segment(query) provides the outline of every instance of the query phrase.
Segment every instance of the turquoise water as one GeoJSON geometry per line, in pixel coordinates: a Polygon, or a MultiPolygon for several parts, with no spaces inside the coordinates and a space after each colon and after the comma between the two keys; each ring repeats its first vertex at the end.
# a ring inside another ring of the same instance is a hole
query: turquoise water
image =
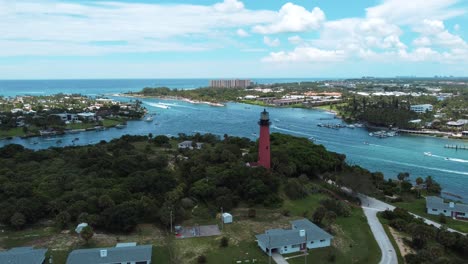
{"type": "MultiPolygon", "coordinates": [[[[464,150],[445,149],[444,144],[463,144],[468,145],[468,141],[463,141],[432,137],[412,136],[400,136],[383,139],[370,137],[367,130],[363,128],[350,129],[346,128],[337,130],[318,127],[317,123],[341,123],[340,119],[334,119],[332,114],[323,111],[315,110],[284,108],[268,108],[272,121],[271,131],[285,133],[309,138],[313,137],[316,143],[324,145],[329,150],[345,154],[349,163],[362,166],[372,171],[382,171],[387,178],[394,178],[400,172],[409,172],[413,181],[419,176],[423,177],[431,175],[442,185],[444,191],[463,196],[466,202],[468,199],[468,151],[464,150]],[[423,152],[431,152],[434,156],[425,156],[423,152]]],[[[75,144],[80,145],[88,144],[119,137],[125,134],[135,134],[144,135],[151,133],[177,136],[178,133],[213,133],[221,136],[225,134],[248,137],[254,140],[259,132],[257,123],[262,107],[234,103],[230,103],[223,107],[216,107],[200,104],[191,104],[179,101],[152,99],[144,99],[145,105],[149,111],[156,114],[153,122],[135,121],[129,122],[125,129],[110,129],[98,132],[85,132],[77,134],[70,134],[54,138],[39,138],[4,140],[0,142],[0,146],[11,143],[17,143],[33,149],[41,149],[56,146],[72,145],[75,138],[80,138],[75,144]],[[164,102],[170,105],[169,109],[154,108],[150,103],[164,102]],[[59,139],[63,141],[59,144],[55,143],[59,139]]],[[[115,98],[122,100],[130,100],[126,98],[115,98]]]]}

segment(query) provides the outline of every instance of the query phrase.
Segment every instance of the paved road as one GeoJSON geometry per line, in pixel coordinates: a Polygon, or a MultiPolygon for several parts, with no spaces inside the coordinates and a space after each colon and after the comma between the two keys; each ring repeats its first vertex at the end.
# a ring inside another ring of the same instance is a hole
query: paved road
{"type": "MultiPolygon", "coordinates": [[[[358,196],[361,200],[363,208],[368,207],[368,208],[372,208],[379,211],[384,211],[388,209],[390,210],[394,210],[395,206],[386,203],[371,197],[362,194],[358,194],[358,196]]],[[[442,227],[441,226],[441,225],[433,221],[415,214],[413,213],[409,213],[412,215],[417,218],[423,219],[426,224],[432,225],[438,228],[442,227]]],[[[449,228],[447,228],[448,231],[453,232],[459,233],[463,235],[466,235],[466,233],[460,232],[456,230],[449,228]]]]}
{"type": "Polygon", "coordinates": [[[283,256],[278,253],[273,253],[272,256],[273,260],[278,264],[288,264],[288,263],[284,258],[283,256]]]}
{"type": "MultiPolygon", "coordinates": [[[[362,206],[364,213],[367,217],[368,223],[375,238],[381,250],[382,254],[379,264],[398,264],[397,256],[394,248],[382,225],[377,217],[377,212],[387,210],[386,204],[377,200],[363,195],[359,195],[362,202],[362,206]]],[[[393,208],[387,208],[389,209],[393,210],[393,208]]]]}

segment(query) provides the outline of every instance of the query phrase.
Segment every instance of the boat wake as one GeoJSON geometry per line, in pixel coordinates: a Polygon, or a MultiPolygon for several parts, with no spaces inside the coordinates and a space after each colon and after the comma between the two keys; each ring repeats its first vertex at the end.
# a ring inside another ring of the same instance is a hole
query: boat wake
{"type": "Polygon", "coordinates": [[[165,109],[171,108],[169,106],[159,103],[154,103],[143,101],[143,103],[148,105],[154,107],[165,109]]]}
{"type": "Polygon", "coordinates": [[[432,154],[431,156],[436,158],[440,158],[450,161],[458,162],[463,163],[468,163],[468,160],[461,159],[455,158],[445,157],[437,155],[432,154]]]}
{"type": "Polygon", "coordinates": [[[462,175],[468,175],[468,172],[464,171],[458,171],[443,169],[431,167],[422,166],[408,163],[396,161],[389,160],[377,158],[367,157],[369,156],[364,156],[358,155],[361,157],[366,159],[384,162],[389,163],[397,164],[406,166],[419,168],[424,169],[437,171],[450,173],[462,175]]]}
{"type": "Polygon", "coordinates": [[[273,125],[273,126],[270,127],[277,130],[289,132],[295,134],[302,135],[306,136],[310,138],[311,137],[316,137],[316,136],[311,134],[298,131],[288,129],[284,128],[281,128],[273,125]]]}

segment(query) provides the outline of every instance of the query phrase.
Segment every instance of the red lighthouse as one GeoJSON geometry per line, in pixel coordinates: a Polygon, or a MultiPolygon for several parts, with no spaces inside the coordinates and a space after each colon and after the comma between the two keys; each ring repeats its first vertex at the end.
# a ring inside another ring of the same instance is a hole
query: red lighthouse
{"type": "Polygon", "coordinates": [[[271,123],[270,124],[269,117],[269,113],[264,109],[264,110],[265,111],[261,112],[260,120],[258,123],[260,127],[260,136],[259,140],[258,157],[258,165],[270,169],[270,136],[269,127],[271,123]]]}

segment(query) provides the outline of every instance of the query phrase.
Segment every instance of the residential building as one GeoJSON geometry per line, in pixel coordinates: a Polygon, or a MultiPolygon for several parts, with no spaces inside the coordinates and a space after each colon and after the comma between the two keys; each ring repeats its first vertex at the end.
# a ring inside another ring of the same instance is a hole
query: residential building
{"type": "Polygon", "coordinates": [[[438,215],[442,214],[446,216],[458,219],[468,219],[468,204],[457,203],[451,202],[446,203],[442,198],[434,196],[426,196],[426,204],[427,214],[438,215]]]}
{"type": "Polygon", "coordinates": [[[67,259],[67,264],[129,264],[127,263],[136,264],[151,264],[152,252],[152,245],[143,245],[137,246],[136,243],[122,243],[115,246],[117,247],[111,248],[80,249],[72,251],[69,255],[67,259]]]}
{"type": "Polygon", "coordinates": [[[447,126],[456,127],[461,127],[467,125],[468,125],[468,120],[466,119],[460,119],[456,121],[451,121],[447,122],[447,126]]]}
{"type": "Polygon", "coordinates": [[[415,112],[418,113],[424,113],[433,111],[433,106],[430,104],[423,104],[419,105],[412,105],[410,106],[410,110],[415,112]]]}
{"type": "Polygon", "coordinates": [[[273,229],[267,230],[264,234],[256,235],[258,245],[266,254],[270,255],[273,253],[285,254],[297,252],[303,250],[330,246],[332,237],[331,235],[306,219],[290,221],[292,228],[287,230],[283,229],[273,229]]]}
{"type": "Polygon", "coordinates": [[[35,249],[32,247],[16,247],[18,248],[13,248],[7,251],[0,252],[0,263],[11,264],[45,264],[46,255],[47,249],[35,249]]]}
{"type": "MultiPolygon", "coordinates": [[[[178,147],[180,149],[194,149],[193,144],[193,142],[191,141],[184,141],[180,143],[179,142],[178,147]]],[[[195,145],[196,149],[201,149],[203,145],[203,143],[198,143],[198,141],[195,145]]]]}
{"type": "Polygon", "coordinates": [[[249,87],[252,83],[251,84],[251,80],[245,79],[231,79],[229,80],[210,80],[209,85],[210,87],[225,88],[245,88],[249,87]]]}

